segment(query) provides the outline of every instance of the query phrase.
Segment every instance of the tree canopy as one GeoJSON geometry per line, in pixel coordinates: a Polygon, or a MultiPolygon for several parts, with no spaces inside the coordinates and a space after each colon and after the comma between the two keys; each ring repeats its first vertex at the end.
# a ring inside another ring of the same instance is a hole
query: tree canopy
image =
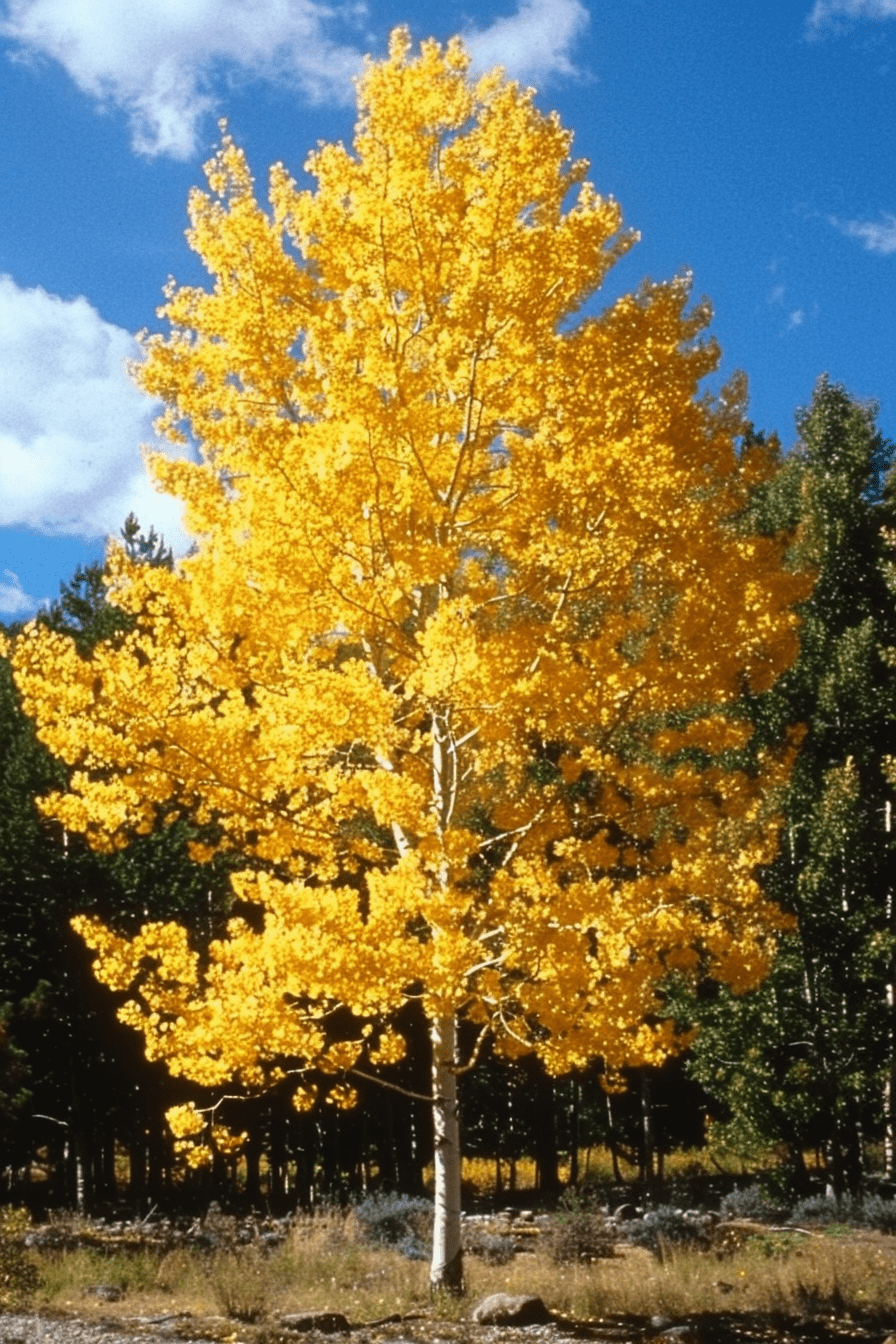
{"type": "Polygon", "coordinates": [[[793,929],[782,941],[773,971],[756,995],[730,1002],[724,995],[696,1006],[702,1025],[693,1066],[700,1081],[731,1106],[733,1133],[743,1142],[750,1130],[756,1145],[783,1141],[804,1182],[803,1152],[823,1148],[828,1175],[835,1192],[858,1192],[863,1174],[863,1135],[877,1128],[883,1111],[889,1136],[888,1167],[892,1173],[894,1116],[893,911],[894,833],[890,822],[891,794],[880,759],[896,747],[893,671],[884,655],[896,640],[896,608],[887,589],[888,530],[893,527],[893,500],[884,489],[895,451],[876,429],[876,407],[851,397],[844,388],[822,377],[809,406],[796,417],[800,440],[756,499],[756,525],[766,531],[791,528],[798,539],[790,561],[815,573],[814,587],[800,607],[800,655],[753,710],[760,736],[775,737],[782,723],[807,726],[782,804],[786,839],[764,882],[766,891],[795,916],[793,929]]]}
{"type": "MultiPolygon", "coordinates": [[[[580,311],[633,241],[616,203],[595,193],[560,121],[497,70],[473,80],[461,43],[412,45],[397,29],[386,60],[365,68],[354,146],[322,145],[307,161],[316,187],[301,190],[277,164],[264,208],[242,153],[227,134],[190,203],[192,244],[213,277],[209,289],[170,286],[163,310],[169,334],[145,336],[136,380],[166,403],[163,431],[198,444],[200,462],[152,457],[155,479],[183,500],[196,550],[171,568],[142,564],[119,547],[108,555],[109,597],[129,621],[87,653],[64,634],[33,624],[15,642],[16,678],[44,741],[71,766],[68,789],[46,798],[44,808],[106,850],[186,813],[203,828],[196,859],[226,848],[244,856],[229,931],[202,960],[179,923],[152,923],[130,940],[87,918],[79,923],[108,985],[136,991],[123,1013],[170,1068],[204,1083],[261,1087],[295,1074],[297,1106],[309,1103],[301,1072],[312,1064],[346,1076],[336,1099],[351,1102],[350,1074],[401,1057],[393,1016],[413,998],[432,1024],[437,1153],[451,1150],[458,1017],[510,1054],[536,1051],[558,1073],[600,1056],[613,1067],[659,1060],[675,1043],[656,986],[669,971],[711,970],[739,989],[755,984],[767,967],[769,935],[780,922],[756,880],[778,843],[769,796],[787,771],[783,752],[749,753],[743,693],[766,690],[795,654],[794,601],[805,585],[781,567],[781,543],[742,524],[752,490],[774,466],[761,445],[740,452],[743,386],[701,397],[698,384],[718,363],[705,303],[690,309],[687,278],[644,285],[593,317],[580,311]]],[[[436,1173],[444,1223],[457,1215],[456,1175],[436,1173]]],[[[459,1246],[444,1243],[432,1267],[437,1283],[457,1274],[459,1246]]],[[[183,1110],[172,1119],[186,1145],[199,1138],[203,1119],[183,1110]]]]}

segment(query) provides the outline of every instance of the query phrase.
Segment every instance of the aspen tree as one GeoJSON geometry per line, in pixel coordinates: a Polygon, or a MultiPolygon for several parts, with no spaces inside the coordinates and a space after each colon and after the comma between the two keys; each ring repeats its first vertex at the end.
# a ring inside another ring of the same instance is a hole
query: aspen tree
{"type": "MultiPolygon", "coordinates": [[[[185,811],[206,831],[197,860],[224,846],[247,856],[232,888],[259,916],[234,920],[203,962],[178,924],[151,924],[129,940],[86,918],[78,922],[105,983],[134,993],[122,1012],[172,1070],[205,1084],[262,1089],[293,1074],[297,1107],[312,1105],[311,1067],[338,1078],[329,1099],[352,1104],[351,1076],[402,1057],[394,1015],[413,996],[431,1022],[436,1208],[432,1284],[460,1289],[460,1155],[455,1095],[460,1021],[510,1055],[537,1051],[554,1074],[600,1057],[617,1066],[660,1060],[676,1043],[656,990],[667,971],[704,968],[741,989],[762,977],[776,920],[754,877],[777,844],[765,797],[786,768],[771,752],[752,773],[709,764],[750,737],[733,710],[746,688],[764,690],[794,655],[794,580],[783,573],[775,540],[746,536],[733,522],[767,468],[761,453],[737,454],[743,388],[700,398],[697,385],[718,363],[704,304],[690,310],[687,279],[647,284],[594,317],[579,311],[635,239],[570,154],[572,135],[498,70],[473,79],[462,43],[412,45],[399,28],[385,60],[365,67],[353,148],[326,143],[307,160],[316,187],[302,191],[278,164],[263,206],[241,151],[227,134],[207,169],[208,191],[192,194],[190,241],[213,277],[208,289],[170,285],[163,310],[170,334],[145,336],[137,382],[166,403],[163,432],[199,445],[200,462],[151,457],[155,480],[181,499],[197,548],[170,572],[132,564],[115,548],[107,558],[111,599],[132,616],[133,629],[83,659],[67,639],[33,626],[15,645],[18,684],[46,742],[71,765],[70,787],[43,805],[99,848],[115,847],[185,811]],[[352,1039],[333,1039],[327,1028],[339,1008],[359,1024],[352,1039]]],[[[205,1117],[180,1107],[171,1125],[195,1162],[209,1150],[205,1117]]]]}

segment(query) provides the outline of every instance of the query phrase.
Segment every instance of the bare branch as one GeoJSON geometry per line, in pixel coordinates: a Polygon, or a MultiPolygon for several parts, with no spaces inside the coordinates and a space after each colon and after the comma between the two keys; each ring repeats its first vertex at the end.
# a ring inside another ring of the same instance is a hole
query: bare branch
{"type": "Polygon", "coordinates": [[[410,1089],[405,1088],[388,1080],[364,1072],[356,1068],[351,1068],[344,1071],[348,1075],[373,1083],[413,1100],[419,1100],[431,1105],[435,1102],[432,1096],[416,1092],[410,1089]]]}

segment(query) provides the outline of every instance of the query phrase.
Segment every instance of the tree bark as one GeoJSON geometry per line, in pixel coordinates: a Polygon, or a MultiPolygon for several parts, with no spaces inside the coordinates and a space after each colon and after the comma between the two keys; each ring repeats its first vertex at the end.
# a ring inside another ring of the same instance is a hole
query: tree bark
{"type": "Polygon", "coordinates": [[[574,1076],[571,1080],[571,1094],[569,1118],[570,1138],[569,1185],[574,1189],[578,1187],[580,1177],[579,1168],[579,1112],[580,1090],[578,1079],[574,1076]]]}
{"type": "Polygon", "coordinates": [[[456,1065],[457,1038],[455,1017],[435,1018],[431,1023],[435,1194],[433,1245],[430,1278],[431,1291],[461,1295],[464,1290],[461,1238],[461,1164],[456,1065]]]}
{"type": "Polygon", "coordinates": [[[560,1183],[555,1114],[555,1081],[545,1070],[539,1059],[532,1055],[521,1061],[529,1095],[534,1099],[538,1117],[533,1136],[532,1143],[536,1166],[536,1185],[541,1194],[554,1197],[559,1191],[560,1183]]]}
{"type": "Polygon", "coordinates": [[[611,1153],[613,1176],[614,1182],[618,1185],[622,1183],[622,1176],[619,1164],[618,1144],[613,1114],[611,1097],[610,1092],[605,1093],[608,1126],[607,1133],[607,1144],[611,1153]]]}
{"type": "Polygon", "coordinates": [[[648,1190],[652,1190],[655,1182],[655,1137],[651,1081],[647,1066],[642,1066],[640,1085],[641,1119],[641,1179],[648,1190]]]}

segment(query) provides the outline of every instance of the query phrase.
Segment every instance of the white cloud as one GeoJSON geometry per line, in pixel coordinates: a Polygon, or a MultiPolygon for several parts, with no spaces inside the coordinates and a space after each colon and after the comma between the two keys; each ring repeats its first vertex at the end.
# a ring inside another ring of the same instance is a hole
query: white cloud
{"type": "Polygon", "coordinates": [[[15,616],[23,614],[32,614],[37,602],[22,589],[18,575],[7,569],[3,571],[4,578],[0,579],[0,615],[7,616],[15,616]]]}
{"type": "Polygon", "coordinates": [[[124,363],[136,354],[136,343],[126,331],[103,320],[86,299],[63,300],[40,289],[21,289],[9,276],[0,276],[0,526],[22,526],[46,533],[94,538],[118,532],[127,514],[134,510],[144,528],[154,525],[177,550],[188,544],[179,522],[180,504],[154,491],[145,472],[138,446],[153,439],[151,422],[160,407],[129,382],[124,363]]]}
{"type": "Polygon", "coordinates": [[[538,83],[555,74],[569,74],[575,72],[569,53],[574,43],[589,21],[588,10],[577,0],[522,0],[516,12],[511,16],[499,19],[485,29],[469,28],[463,35],[477,67],[485,68],[501,64],[512,77],[538,83]]]}
{"type": "Polygon", "coordinates": [[[796,309],[789,314],[786,330],[790,331],[802,326],[805,320],[805,311],[801,309],[796,309]]]}
{"type": "MultiPolygon", "coordinates": [[[[133,147],[140,153],[187,159],[195,153],[202,120],[220,106],[215,91],[223,79],[289,81],[313,101],[352,101],[352,77],[361,69],[363,54],[355,41],[368,9],[363,0],[163,0],[6,0],[8,17],[0,23],[0,33],[16,42],[23,58],[48,57],[59,62],[80,89],[102,105],[122,108],[130,119],[133,147]]],[[[570,49],[589,18],[582,0],[520,0],[517,12],[483,29],[471,27],[466,36],[478,67],[502,64],[511,76],[538,81],[556,73],[571,74],[570,49]]]]}
{"type": "Polygon", "coordinates": [[[896,215],[884,214],[880,222],[854,220],[843,222],[834,219],[830,221],[846,235],[861,240],[867,250],[883,255],[890,255],[896,252],[896,215]]]}
{"type": "Polygon", "coordinates": [[[841,21],[847,21],[864,19],[877,20],[896,17],[896,0],[817,0],[807,20],[807,28],[810,35],[816,35],[827,29],[839,27],[841,21]]]}
{"type": "Polygon", "coordinates": [[[80,89],[101,102],[118,106],[129,114],[134,147],[141,152],[187,158],[195,151],[200,120],[217,105],[212,90],[212,76],[223,74],[250,78],[291,79],[313,100],[352,98],[351,76],[361,67],[361,51],[327,35],[330,20],[355,26],[365,12],[363,3],[324,4],[311,0],[140,0],[128,5],[121,0],[8,0],[8,17],[0,26],[0,32],[18,42],[25,56],[44,55],[60,62],[80,89]]]}

